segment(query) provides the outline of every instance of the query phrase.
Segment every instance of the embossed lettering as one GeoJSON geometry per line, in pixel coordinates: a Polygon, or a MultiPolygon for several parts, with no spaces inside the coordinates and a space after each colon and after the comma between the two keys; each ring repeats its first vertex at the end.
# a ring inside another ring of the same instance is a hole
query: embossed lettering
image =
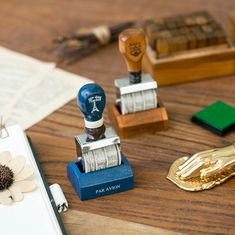
{"type": "Polygon", "coordinates": [[[141,46],[141,42],[132,42],[129,44],[130,48],[130,54],[134,56],[137,56],[142,53],[141,46]]]}
{"type": "Polygon", "coordinates": [[[98,189],[96,190],[96,194],[107,192],[114,190],[120,189],[121,185],[119,184],[117,185],[115,185],[104,188],[98,189]]]}

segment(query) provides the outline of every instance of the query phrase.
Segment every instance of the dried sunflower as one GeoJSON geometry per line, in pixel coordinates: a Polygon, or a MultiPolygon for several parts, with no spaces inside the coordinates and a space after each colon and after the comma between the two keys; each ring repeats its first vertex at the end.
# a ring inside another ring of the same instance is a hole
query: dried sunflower
{"type": "Polygon", "coordinates": [[[13,202],[19,201],[23,200],[23,193],[25,192],[29,192],[35,189],[36,187],[35,183],[27,178],[31,177],[33,174],[33,167],[29,165],[25,165],[25,158],[22,156],[17,156],[13,159],[10,153],[11,152],[5,151],[0,153],[0,203],[5,204],[10,204],[13,202]]]}

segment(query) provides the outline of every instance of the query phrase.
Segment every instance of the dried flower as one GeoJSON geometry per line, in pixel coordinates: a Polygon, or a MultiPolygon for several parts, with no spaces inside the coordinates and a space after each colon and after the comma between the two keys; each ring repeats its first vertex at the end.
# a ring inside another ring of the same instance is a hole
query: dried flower
{"type": "Polygon", "coordinates": [[[10,204],[15,201],[19,201],[23,200],[23,194],[24,192],[28,192],[34,190],[36,186],[35,183],[27,179],[33,175],[33,170],[32,166],[28,165],[25,165],[25,158],[22,156],[18,156],[12,159],[10,152],[6,151],[0,153],[0,203],[5,204],[10,204]]]}
{"type": "Polygon", "coordinates": [[[12,185],[13,181],[13,175],[14,177],[12,170],[8,167],[4,165],[0,165],[0,191],[1,191],[8,188],[12,185]]]}

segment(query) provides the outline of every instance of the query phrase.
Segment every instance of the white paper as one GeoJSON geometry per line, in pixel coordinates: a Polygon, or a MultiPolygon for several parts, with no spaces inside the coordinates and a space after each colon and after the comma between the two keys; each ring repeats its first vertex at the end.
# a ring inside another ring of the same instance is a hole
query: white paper
{"type": "Polygon", "coordinates": [[[81,86],[92,81],[77,75],[55,68],[55,63],[46,63],[10,50],[0,47],[0,115],[2,115],[6,123],[11,125],[18,123],[25,130],[41,120],[57,109],[61,107],[71,100],[76,97],[77,93],[81,86]]]}
{"type": "Polygon", "coordinates": [[[25,135],[22,130],[19,126],[12,126],[6,128],[10,136],[4,139],[0,139],[0,152],[5,151],[9,151],[13,158],[19,155],[24,156],[26,160],[26,164],[30,164],[34,169],[34,174],[31,180],[32,180],[36,183],[37,187],[33,192],[24,193],[24,199],[19,202],[15,202],[10,205],[4,205],[0,204],[0,224],[1,230],[0,234],[5,235],[21,234],[28,235],[62,235],[60,227],[53,209],[45,187],[32,152],[25,135]]]}

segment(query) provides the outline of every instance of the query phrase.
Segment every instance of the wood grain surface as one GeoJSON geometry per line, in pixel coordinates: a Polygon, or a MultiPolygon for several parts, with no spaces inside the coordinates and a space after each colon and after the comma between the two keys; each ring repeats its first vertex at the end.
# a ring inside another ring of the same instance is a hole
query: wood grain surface
{"type": "MultiPolygon", "coordinates": [[[[235,106],[235,75],[224,78],[220,78],[168,87],[159,88],[159,96],[167,108],[170,120],[169,131],[134,138],[130,140],[122,140],[122,150],[132,164],[135,176],[135,189],[130,191],[93,200],[82,202],[78,199],[66,176],[66,163],[75,160],[75,146],[73,142],[73,135],[83,132],[83,118],[76,105],[75,100],[71,102],[28,130],[27,133],[31,138],[38,152],[41,163],[49,183],[59,183],[62,187],[69,202],[71,211],[64,214],[63,219],[71,232],[75,226],[79,235],[79,227],[76,227],[76,217],[80,215],[72,212],[76,211],[92,213],[189,234],[235,234],[235,177],[224,184],[211,190],[198,193],[191,193],[182,191],[165,178],[171,164],[176,158],[214,147],[220,147],[235,141],[235,132],[223,137],[217,136],[191,123],[190,118],[195,112],[217,100],[221,100],[235,106]],[[69,224],[72,217],[73,224],[69,224]]],[[[132,0],[99,1],[83,0],[76,1],[48,0],[20,0],[0,0],[0,44],[9,48],[35,57],[47,61],[56,61],[53,52],[55,47],[51,42],[57,35],[68,33],[81,26],[95,26],[101,24],[118,22],[128,20],[167,16],[176,13],[185,13],[196,10],[207,9],[224,27],[228,22],[228,12],[235,8],[235,1],[227,0],[222,1],[218,0],[184,0],[164,1],[144,0],[140,1],[132,0]]],[[[127,75],[125,62],[118,51],[117,44],[113,44],[70,66],[64,67],[64,69],[90,78],[102,85],[106,91],[108,104],[114,103],[115,97],[114,79],[127,75]]],[[[104,116],[106,125],[111,125],[108,119],[106,110],[104,116]]]]}
{"type": "Polygon", "coordinates": [[[94,235],[98,234],[107,235],[124,235],[128,234],[132,235],[136,234],[147,235],[182,235],[184,234],[168,230],[154,227],[143,224],[126,221],[121,220],[108,217],[104,216],[96,215],[91,213],[85,212],[81,212],[77,210],[70,209],[69,213],[63,213],[62,217],[66,227],[66,231],[71,235],[83,234],[84,235],[94,235]]]}

